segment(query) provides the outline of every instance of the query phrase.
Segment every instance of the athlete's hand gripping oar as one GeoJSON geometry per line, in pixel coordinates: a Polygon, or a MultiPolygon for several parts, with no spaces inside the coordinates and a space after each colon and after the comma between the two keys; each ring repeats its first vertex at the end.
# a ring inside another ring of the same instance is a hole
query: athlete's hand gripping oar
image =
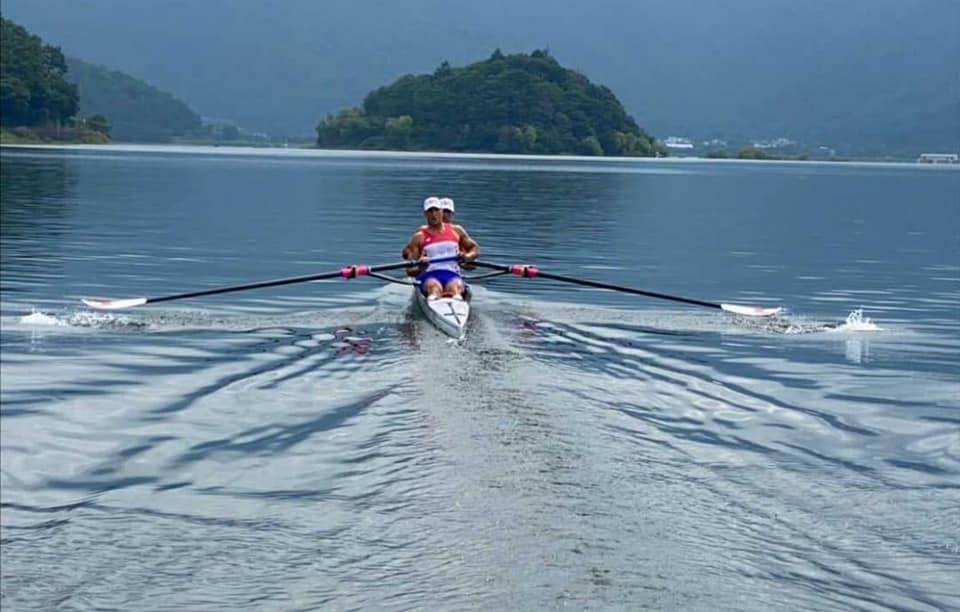
{"type": "MultiPolygon", "coordinates": [[[[417,266],[424,262],[416,261],[405,261],[396,263],[371,266],[356,265],[344,267],[335,271],[292,277],[260,281],[243,284],[175,294],[157,297],[143,297],[118,299],[100,298],[82,298],[82,302],[91,308],[108,310],[129,308],[146,304],[190,298],[240,291],[337,278],[349,279],[374,273],[409,267],[417,266]]],[[[456,260],[456,256],[433,259],[432,262],[438,262],[456,260]]]]}
{"type": "Polygon", "coordinates": [[[475,261],[476,266],[497,270],[528,278],[538,277],[585,286],[674,301],[694,305],[713,308],[740,315],[765,317],[777,315],[783,310],[779,307],[761,307],[742,305],[710,302],[628,287],[548,273],[542,271],[535,266],[527,265],[505,265],[485,262],[475,261]]]}

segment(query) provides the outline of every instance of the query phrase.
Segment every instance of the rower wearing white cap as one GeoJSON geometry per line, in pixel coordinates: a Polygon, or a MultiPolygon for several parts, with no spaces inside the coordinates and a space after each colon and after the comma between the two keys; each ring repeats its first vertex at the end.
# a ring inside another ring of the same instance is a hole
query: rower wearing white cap
{"type": "MultiPolygon", "coordinates": [[[[444,204],[440,198],[432,196],[424,200],[423,209],[427,224],[418,229],[413,235],[403,251],[404,258],[411,260],[424,260],[460,256],[463,261],[468,262],[476,260],[479,255],[479,246],[466,232],[452,224],[444,222],[444,204]]],[[[462,297],[464,286],[458,261],[452,260],[420,266],[409,270],[407,274],[416,275],[421,291],[429,297],[439,297],[445,293],[457,297],[462,297]]],[[[447,199],[453,207],[452,200],[447,199]]]]}
{"type": "Polygon", "coordinates": [[[452,198],[444,197],[440,199],[440,205],[443,212],[443,219],[444,223],[453,223],[453,219],[455,212],[455,205],[452,198]]]}
{"type": "Polygon", "coordinates": [[[440,199],[443,212],[443,222],[453,224],[455,228],[463,234],[469,235],[462,225],[454,223],[453,219],[455,214],[455,207],[454,200],[446,197],[440,199]]]}
{"type": "MultiPolygon", "coordinates": [[[[445,197],[440,198],[441,208],[443,212],[443,219],[444,223],[452,224],[454,228],[464,236],[470,238],[468,233],[462,225],[454,223],[453,218],[455,214],[455,204],[452,198],[445,197]]],[[[468,264],[463,267],[468,270],[473,270],[474,266],[468,264]]]]}

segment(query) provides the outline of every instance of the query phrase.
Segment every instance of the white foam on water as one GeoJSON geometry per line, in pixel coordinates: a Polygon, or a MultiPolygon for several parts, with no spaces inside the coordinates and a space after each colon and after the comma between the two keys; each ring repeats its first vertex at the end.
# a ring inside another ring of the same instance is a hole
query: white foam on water
{"type": "Polygon", "coordinates": [[[140,328],[145,327],[146,323],[133,320],[127,317],[108,313],[81,311],[60,315],[35,310],[30,314],[22,316],[17,319],[18,324],[36,327],[105,328],[140,328]]]}
{"type": "Polygon", "coordinates": [[[70,324],[54,315],[47,314],[39,311],[35,311],[28,315],[25,315],[19,318],[19,323],[27,325],[42,326],[66,326],[70,324]]]}
{"type": "Polygon", "coordinates": [[[848,314],[845,322],[832,329],[828,330],[833,332],[844,331],[854,331],[858,332],[869,331],[882,331],[882,328],[880,327],[869,318],[863,316],[863,308],[855,310],[848,314]]]}
{"type": "Polygon", "coordinates": [[[71,326],[78,327],[99,327],[122,328],[126,327],[135,328],[140,328],[148,326],[145,322],[137,321],[126,316],[107,313],[88,311],[78,311],[66,318],[66,323],[71,326]]]}

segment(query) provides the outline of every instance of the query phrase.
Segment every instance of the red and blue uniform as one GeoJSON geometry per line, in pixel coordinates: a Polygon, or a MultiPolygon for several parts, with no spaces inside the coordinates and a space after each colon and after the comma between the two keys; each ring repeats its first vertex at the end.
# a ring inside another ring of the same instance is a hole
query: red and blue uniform
{"type": "MultiPolygon", "coordinates": [[[[422,239],[421,248],[424,255],[431,259],[455,257],[459,254],[459,245],[460,237],[451,224],[443,224],[442,230],[434,234],[429,227],[422,228],[420,232],[422,239]]],[[[437,280],[443,288],[451,281],[458,279],[462,281],[458,262],[454,259],[447,261],[430,263],[426,271],[417,276],[421,291],[425,293],[424,289],[427,281],[432,278],[437,280]]]]}

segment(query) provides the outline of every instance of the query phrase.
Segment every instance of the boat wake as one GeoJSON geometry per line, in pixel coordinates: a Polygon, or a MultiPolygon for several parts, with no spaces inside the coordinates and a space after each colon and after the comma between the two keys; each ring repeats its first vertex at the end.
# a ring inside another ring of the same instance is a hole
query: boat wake
{"type": "Polygon", "coordinates": [[[148,323],[122,315],[84,311],[61,315],[35,311],[30,314],[19,317],[17,322],[23,325],[38,327],[63,327],[86,328],[124,329],[143,329],[149,326],[148,323]]]}
{"type": "Polygon", "coordinates": [[[95,329],[120,331],[165,332],[175,332],[191,330],[226,331],[247,331],[257,329],[281,327],[302,328],[340,328],[369,322],[377,323],[369,309],[347,308],[336,308],[280,313],[238,312],[212,312],[204,310],[179,309],[141,312],[128,315],[82,309],[71,312],[45,312],[36,310],[26,315],[3,318],[4,328],[20,326],[33,329],[45,329],[67,332],[72,330],[95,329]]]}
{"type": "MultiPolygon", "coordinates": [[[[180,309],[128,314],[119,314],[83,309],[71,312],[46,312],[35,310],[27,315],[5,318],[7,322],[32,328],[56,328],[63,331],[89,329],[159,332],[194,329],[240,331],[270,327],[315,328],[339,328],[358,325],[391,326],[402,325],[410,319],[410,304],[409,291],[391,286],[378,290],[365,308],[346,308],[342,305],[283,313],[249,312],[212,312],[205,310],[180,309]]],[[[515,319],[518,314],[529,322],[541,319],[554,320],[628,321],[646,328],[661,330],[665,333],[703,332],[799,335],[804,334],[884,331],[880,326],[864,314],[862,308],[851,311],[842,321],[826,321],[787,315],[768,318],[709,314],[675,310],[620,310],[581,304],[517,301],[509,296],[481,287],[478,314],[484,317],[515,319]]]]}

